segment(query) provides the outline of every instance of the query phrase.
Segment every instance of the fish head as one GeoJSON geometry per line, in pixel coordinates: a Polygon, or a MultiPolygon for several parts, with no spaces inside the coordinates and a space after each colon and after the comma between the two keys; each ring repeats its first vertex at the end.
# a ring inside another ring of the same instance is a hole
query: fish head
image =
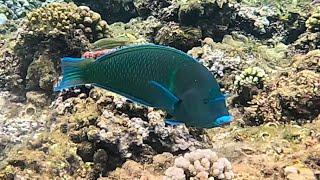
{"type": "Polygon", "coordinates": [[[226,103],[225,96],[221,95],[222,96],[219,96],[209,100],[205,99],[204,102],[209,107],[211,114],[213,118],[211,125],[213,127],[220,127],[230,123],[233,119],[233,117],[229,114],[228,109],[226,103]]]}
{"type": "Polygon", "coordinates": [[[227,124],[232,121],[232,117],[229,113],[227,108],[225,98],[223,95],[208,99],[208,96],[204,96],[203,92],[193,89],[186,93],[184,97],[181,99],[181,103],[176,107],[176,111],[179,117],[176,118],[183,120],[186,125],[201,128],[208,128],[219,127],[227,124]]]}

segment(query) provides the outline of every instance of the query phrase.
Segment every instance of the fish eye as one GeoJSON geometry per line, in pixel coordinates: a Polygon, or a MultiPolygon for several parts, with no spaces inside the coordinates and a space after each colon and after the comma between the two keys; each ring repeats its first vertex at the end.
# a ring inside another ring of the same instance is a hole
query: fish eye
{"type": "Polygon", "coordinates": [[[203,103],[206,104],[210,103],[209,102],[209,99],[203,99],[203,103]]]}

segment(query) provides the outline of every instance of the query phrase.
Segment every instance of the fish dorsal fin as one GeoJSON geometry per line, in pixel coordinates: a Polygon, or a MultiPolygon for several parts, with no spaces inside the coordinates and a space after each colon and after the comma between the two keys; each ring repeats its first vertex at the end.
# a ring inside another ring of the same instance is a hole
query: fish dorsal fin
{"type": "Polygon", "coordinates": [[[95,60],[98,62],[107,58],[110,58],[117,55],[139,50],[146,49],[160,49],[164,51],[170,52],[174,52],[178,55],[176,56],[182,56],[186,57],[181,59],[184,60],[191,60],[191,61],[199,63],[198,61],[191,56],[184,52],[180,50],[176,49],[172,47],[160,45],[156,45],[151,43],[145,43],[147,44],[142,44],[136,45],[138,44],[130,45],[129,45],[113,49],[109,52],[98,58],[95,60]]]}
{"type": "Polygon", "coordinates": [[[162,108],[170,113],[173,113],[174,111],[175,105],[181,100],[178,98],[171,92],[166,88],[157,82],[155,81],[149,81],[151,91],[156,97],[155,102],[153,102],[156,106],[157,107],[162,108]]]}

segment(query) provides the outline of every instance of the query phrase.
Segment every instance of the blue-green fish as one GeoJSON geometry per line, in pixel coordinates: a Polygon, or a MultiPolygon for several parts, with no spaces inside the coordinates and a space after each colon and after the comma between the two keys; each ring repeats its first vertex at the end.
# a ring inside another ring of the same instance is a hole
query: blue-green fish
{"type": "Polygon", "coordinates": [[[146,44],[142,45],[128,46],[111,51],[95,60],[91,59],[77,58],[72,58],[68,57],[62,58],[62,80],[55,90],[58,91],[79,85],[90,84],[117,93],[143,105],[154,107],[165,110],[168,113],[174,118],[166,121],[166,123],[173,125],[184,123],[188,126],[203,128],[207,128],[216,127],[231,122],[232,118],[226,106],[225,97],[221,92],[218,83],[209,71],[195,59],[183,52],[170,47],[151,44],[146,44]]]}

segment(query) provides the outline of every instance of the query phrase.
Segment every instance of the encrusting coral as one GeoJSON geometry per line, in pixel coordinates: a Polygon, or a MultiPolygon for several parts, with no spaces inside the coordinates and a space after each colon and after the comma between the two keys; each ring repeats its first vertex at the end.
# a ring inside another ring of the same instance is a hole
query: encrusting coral
{"type": "Polygon", "coordinates": [[[181,50],[186,51],[190,49],[195,46],[200,45],[200,43],[199,39],[201,39],[202,35],[202,34],[201,30],[197,28],[181,26],[178,24],[173,22],[169,22],[169,23],[165,25],[160,29],[155,37],[155,42],[159,44],[171,46],[181,50]]]}
{"type": "Polygon", "coordinates": [[[159,29],[161,29],[163,26],[162,22],[158,19],[152,16],[147,17],[149,18],[144,19],[140,18],[141,17],[131,19],[128,23],[118,22],[114,23],[110,25],[110,29],[114,35],[115,36],[119,36],[127,33],[132,35],[136,37],[138,39],[142,41],[153,42],[153,40],[157,33],[159,29]]]}
{"type": "Polygon", "coordinates": [[[295,69],[296,68],[297,71],[306,70],[310,70],[316,72],[316,73],[320,73],[320,50],[313,50],[304,55],[299,55],[295,56],[292,65],[295,69]]]}
{"type": "Polygon", "coordinates": [[[99,13],[102,17],[104,19],[108,20],[109,23],[120,22],[127,22],[132,18],[136,17],[137,15],[136,9],[134,5],[133,0],[100,0],[96,1],[88,0],[73,0],[74,3],[80,6],[87,6],[94,11],[99,13]]]}
{"type": "Polygon", "coordinates": [[[274,81],[270,81],[270,84],[267,84],[267,90],[264,92],[258,93],[249,104],[251,104],[250,107],[245,108],[245,112],[244,121],[249,124],[254,125],[260,124],[268,122],[273,122],[277,121],[282,122],[291,122],[293,121],[300,124],[301,123],[312,121],[318,116],[320,112],[318,108],[320,104],[320,94],[319,90],[320,86],[320,74],[314,72],[309,70],[305,70],[298,72],[291,72],[284,76],[280,77],[275,77],[274,81]]]}
{"type": "Polygon", "coordinates": [[[320,28],[319,30],[320,24],[320,8],[319,6],[315,6],[310,12],[310,16],[309,17],[305,22],[306,31],[302,34],[301,34],[297,40],[293,45],[295,48],[295,49],[299,50],[303,52],[307,52],[311,50],[318,49],[320,46],[319,42],[318,44],[320,37],[320,28]]]}

